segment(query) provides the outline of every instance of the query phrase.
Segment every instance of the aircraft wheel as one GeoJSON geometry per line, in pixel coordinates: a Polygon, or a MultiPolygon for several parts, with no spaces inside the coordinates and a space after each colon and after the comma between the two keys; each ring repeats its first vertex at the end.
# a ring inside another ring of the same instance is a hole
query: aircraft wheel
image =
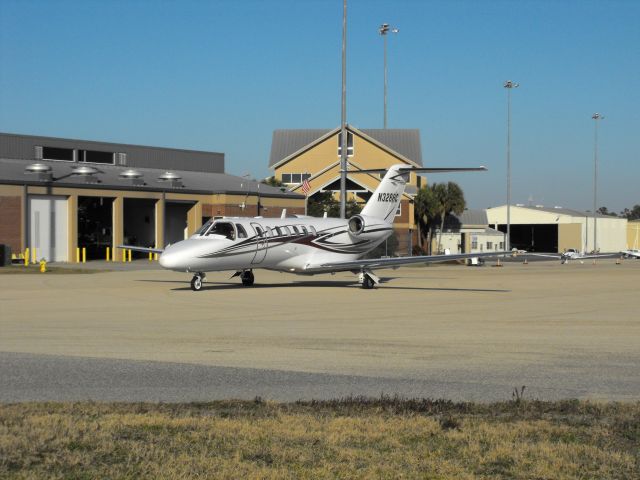
{"type": "Polygon", "coordinates": [[[243,286],[252,286],[254,283],[254,275],[252,271],[244,271],[241,275],[241,279],[243,286]]]}
{"type": "Polygon", "coordinates": [[[372,278],[365,274],[362,283],[362,288],[365,289],[372,289],[374,286],[374,282],[372,278]]]}
{"type": "Polygon", "coordinates": [[[194,291],[200,291],[202,287],[203,282],[203,278],[201,274],[195,274],[191,281],[191,289],[194,291]]]}

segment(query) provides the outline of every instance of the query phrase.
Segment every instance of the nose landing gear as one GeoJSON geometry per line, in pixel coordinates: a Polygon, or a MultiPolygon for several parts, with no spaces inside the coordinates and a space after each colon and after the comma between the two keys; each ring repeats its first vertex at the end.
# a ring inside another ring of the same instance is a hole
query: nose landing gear
{"type": "Polygon", "coordinates": [[[193,291],[199,291],[201,290],[204,279],[206,278],[204,273],[200,272],[197,272],[193,277],[190,284],[193,291]]]}

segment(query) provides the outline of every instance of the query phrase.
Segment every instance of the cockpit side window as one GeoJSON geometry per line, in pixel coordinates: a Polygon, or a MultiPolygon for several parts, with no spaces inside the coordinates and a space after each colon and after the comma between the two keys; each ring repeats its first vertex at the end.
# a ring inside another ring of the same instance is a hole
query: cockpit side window
{"type": "Polygon", "coordinates": [[[317,235],[317,233],[315,227],[311,225],[309,225],[308,228],[311,234],[313,235],[317,235]]]}
{"type": "Polygon", "coordinates": [[[272,236],[275,237],[280,236],[279,229],[276,227],[272,227],[271,230],[272,236]]]}
{"type": "Polygon", "coordinates": [[[244,228],[241,224],[236,224],[236,226],[238,234],[238,238],[248,238],[248,236],[245,229],[244,228]]]}
{"type": "Polygon", "coordinates": [[[236,236],[235,229],[233,224],[229,222],[215,222],[209,230],[206,235],[220,235],[225,237],[231,240],[235,240],[236,236]]]}

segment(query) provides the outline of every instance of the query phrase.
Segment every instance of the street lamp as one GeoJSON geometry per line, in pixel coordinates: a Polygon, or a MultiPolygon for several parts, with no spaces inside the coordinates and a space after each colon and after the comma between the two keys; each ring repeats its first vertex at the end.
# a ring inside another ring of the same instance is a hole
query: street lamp
{"type": "Polygon", "coordinates": [[[507,90],[507,101],[508,105],[507,118],[507,230],[506,249],[507,251],[511,249],[510,238],[510,215],[511,193],[511,89],[519,87],[519,84],[508,80],[503,85],[507,90]]]}
{"type": "Polygon", "coordinates": [[[591,118],[595,121],[594,126],[594,203],[593,207],[594,223],[594,239],[593,248],[594,252],[597,252],[597,184],[598,162],[598,127],[599,121],[605,118],[604,116],[598,113],[594,113],[591,118]]]}
{"type": "Polygon", "coordinates": [[[387,33],[398,33],[399,29],[389,26],[389,24],[383,23],[379,28],[379,34],[383,37],[384,41],[384,106],[384,129],[388,128],[387,127],[387,33]]]}
{"type": "Polygon", "coordinates": [[[347,142],[346,119],[346,52],[347,30],[347,0],[343,0],[343,18],[342,41],[342,85],[341,108],[341,147],[340,170],[340,218],[344,219],[346,215],[346,190],[347,168],[347,142]]]}

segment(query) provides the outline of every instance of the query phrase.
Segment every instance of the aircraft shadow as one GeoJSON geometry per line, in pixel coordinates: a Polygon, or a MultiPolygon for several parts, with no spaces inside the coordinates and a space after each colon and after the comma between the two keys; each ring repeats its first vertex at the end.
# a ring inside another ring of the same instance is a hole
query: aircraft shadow
{"type": "MultiPolygon", "coordinates": [[[[338,287],[360,288],[360,284],[356,281],[319,281],[298,281],[264,284],[257,283],[249,288],[254,289],[292,287],[323,287],[327,288],[338,287]]],[[[410,287],[394,286],[387,283],[399,277],[387,277],[381,279],[380,283],[385,285],[381,288],[394,290],[439,291],[468,292],[505,293],[511,292],[511,290],[501,289],[460,288],[424,287],[410,287]]],[[[244,288],[240,282],[205,282],[202,287],[202,290],[222,290],[244,288]]],[[[141,282],[160,283],[168,283],[185,285],[185,281],[163,280],[150,280],[136,280],[141,282]]],[[[190,285],[174,288],[171,291],[191,291],[190,285]]]]}
{"type": "MultiPolygon", "coordinates": [[[[239,283],[206,282],[202,287],[202,290],[223,290],[244,288],[257,289],[282,288],[289,288],[300,287],[307,288],[311,287],[330,288],[361,288],[359,283],[356,281],[306,281],[301,282],[290,282],[263,284],[256,283],[251,287],[244,287],[239,283]]],[[[399,286],[386,285],[377,288],[394,290],[437,291],[474,292],[505,293],[511,292],[510,290],[498,289],[449,288],[432,287],[405,287],[399,286]]],[[[172,291],[191,291],[190,286],[172,288],[172,291]]]]}

